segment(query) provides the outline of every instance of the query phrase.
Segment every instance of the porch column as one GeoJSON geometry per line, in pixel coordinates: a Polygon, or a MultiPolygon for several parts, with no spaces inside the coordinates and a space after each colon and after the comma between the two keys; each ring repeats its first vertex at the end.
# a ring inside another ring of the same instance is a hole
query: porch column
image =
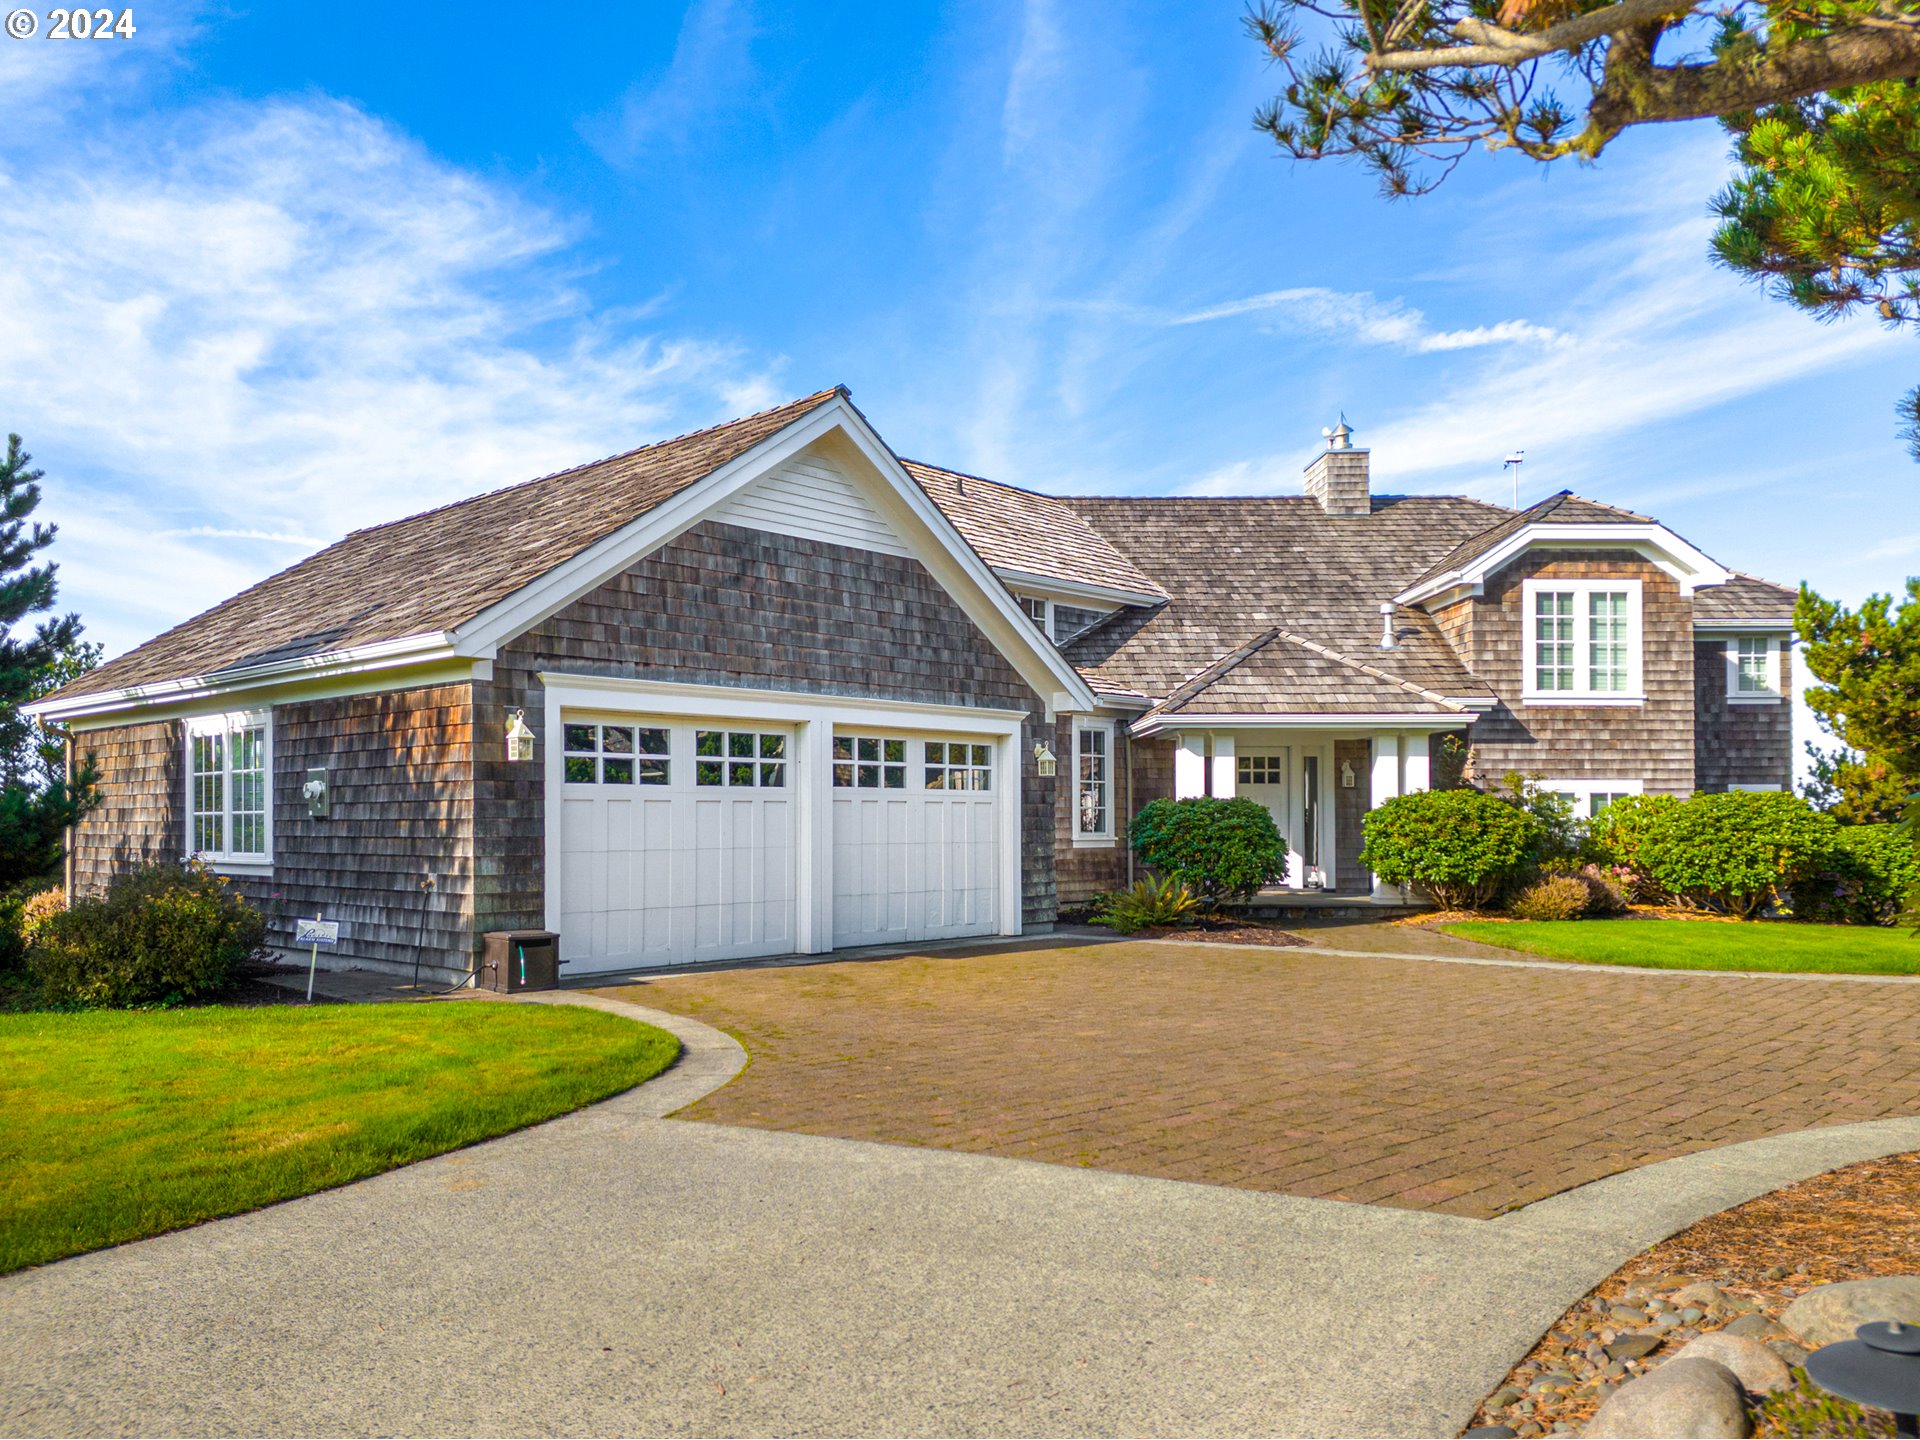
{"type": "Polygon", "coordinates": [[[1181,799],[1203,796],[1206,792],[1206,771],[1205,738],[1202,734],[1187,732],[1180,735],[1174,754],[1174,798],[1181,799]]]}
{"type": "Polygon", "coordinates": [[[1403,769],[1402,792],[1409,794],[1430,789],[1430,736],[1423,733],[1405,736],[1403,743],[1403,769]]]}
{"type": "Polygon", "coordinates": [[[1212,795],[1217,798],[1232,798],[1235,794],[1236,775],[1235,738],[1230,734],[1218,734],[1213,737],[1213,753],[1211,765],[1212,795]]]}
{"type": "MultiPolygon", "coordinates": [[[[1369,808],[1375,808],[1400,793],[1401,773],[1401,738],[1394,734],[1379,734],[1373,738],[1373,756],[1369,808]]],[[[1370,884],[1375,900],[1398,901],[1403,898],[1398,887],[1388,885],[1375,876],[1370,884]]]]}

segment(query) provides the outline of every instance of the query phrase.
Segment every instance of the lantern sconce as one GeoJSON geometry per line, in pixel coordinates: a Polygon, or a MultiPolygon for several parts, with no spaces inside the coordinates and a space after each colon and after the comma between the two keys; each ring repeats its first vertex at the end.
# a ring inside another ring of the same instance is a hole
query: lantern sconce
{"type": "Polygon", "coordinates": [[[330,789],[324,767],[314,767],[307,770],[307,777],[302,787],[302,794],[312,818],[326,818],[330,812],[330,789]]]}
{"type": "Polygon", "coordinates": [[[535,735],[527,724],[522,709],[511,712],[506,734],[506,759],[510,762],[523,762],[533,760],[535,735]]]}
{"type": "Polygon", "coordinates": [[[1055,776],[1057,759],[1047,745],[1043,742],[1035,744],[1034,753],[1038,777],[1049,778],[1055,776]]]}
{"type": "Polygon", "coordinates": [[[1356,777],[1351,761],[1342,760],[1340,767],[1340,783],[1342,788],[1354,788],[1356,784],[1356,777]]]}

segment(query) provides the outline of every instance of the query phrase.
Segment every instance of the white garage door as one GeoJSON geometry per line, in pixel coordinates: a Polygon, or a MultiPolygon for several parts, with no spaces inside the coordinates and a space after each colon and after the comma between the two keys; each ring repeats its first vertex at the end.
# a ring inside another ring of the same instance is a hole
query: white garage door
{"type": "Polygon", "coordinates": [[[672,722],[660,719],[569,716],[564,719],[561,827],[561,952],[570,973],[633,967],[652,967],[787,953],[796,949],[795,818],[791,731],[766,725],[672,722]]]}
{"type": "Polygon", "coordinates": [[[837,947],[992,934],[999,930],[999,795],[991,744],[959,739],[932,739],[874,733],[836,733],[833,743],[833,941],[837,947]]]}

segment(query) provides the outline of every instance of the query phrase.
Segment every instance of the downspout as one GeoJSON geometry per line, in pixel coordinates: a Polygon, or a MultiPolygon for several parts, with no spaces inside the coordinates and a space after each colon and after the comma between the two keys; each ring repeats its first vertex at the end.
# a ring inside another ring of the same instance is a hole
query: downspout
{"type": "MultiPolygon", "coordinates": [[[[73,895],[74,846],[77,826],[70,823],[64,831],[63,881],[67,903],[71,906],[73,895]]],[[[74,738],[70,729],[65,736],[64,751],[64,774],[70,802],[73,777],[74,738]]]]}
{"type": "Polygon", "coordinates": [[[1125,755],[1123,766],[1123,777],[1125,793],[1125,807],[1123,813],[1127,818],[1127,826],[1120,831],[1119,839],[1125,851],[1125,871],[1127,888],[1131,889],[1136,882],[1135,869],[1135,858],[1127,837],[1134,811],[1133,756],[1133,746],[1136,738],[1131,734],[1130,723],[1123,717],[1115,731],[1123,737],[1125,755]]]}

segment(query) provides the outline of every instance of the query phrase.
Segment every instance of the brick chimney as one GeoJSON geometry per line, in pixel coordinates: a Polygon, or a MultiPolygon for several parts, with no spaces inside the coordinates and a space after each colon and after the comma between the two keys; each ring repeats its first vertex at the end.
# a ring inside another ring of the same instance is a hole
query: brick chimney
{"type": "Polygon", "coordinates": [[[1319,503],[1326,514],[1339,516],[1363,516],[1371,513],[1369,468],[1369,451],[1351,446],[1351,429],[1342,418],[1337,427],[1326,432],[1328,448],[1316,457],[1305,470],[1305,493],[1319,503]]]}

